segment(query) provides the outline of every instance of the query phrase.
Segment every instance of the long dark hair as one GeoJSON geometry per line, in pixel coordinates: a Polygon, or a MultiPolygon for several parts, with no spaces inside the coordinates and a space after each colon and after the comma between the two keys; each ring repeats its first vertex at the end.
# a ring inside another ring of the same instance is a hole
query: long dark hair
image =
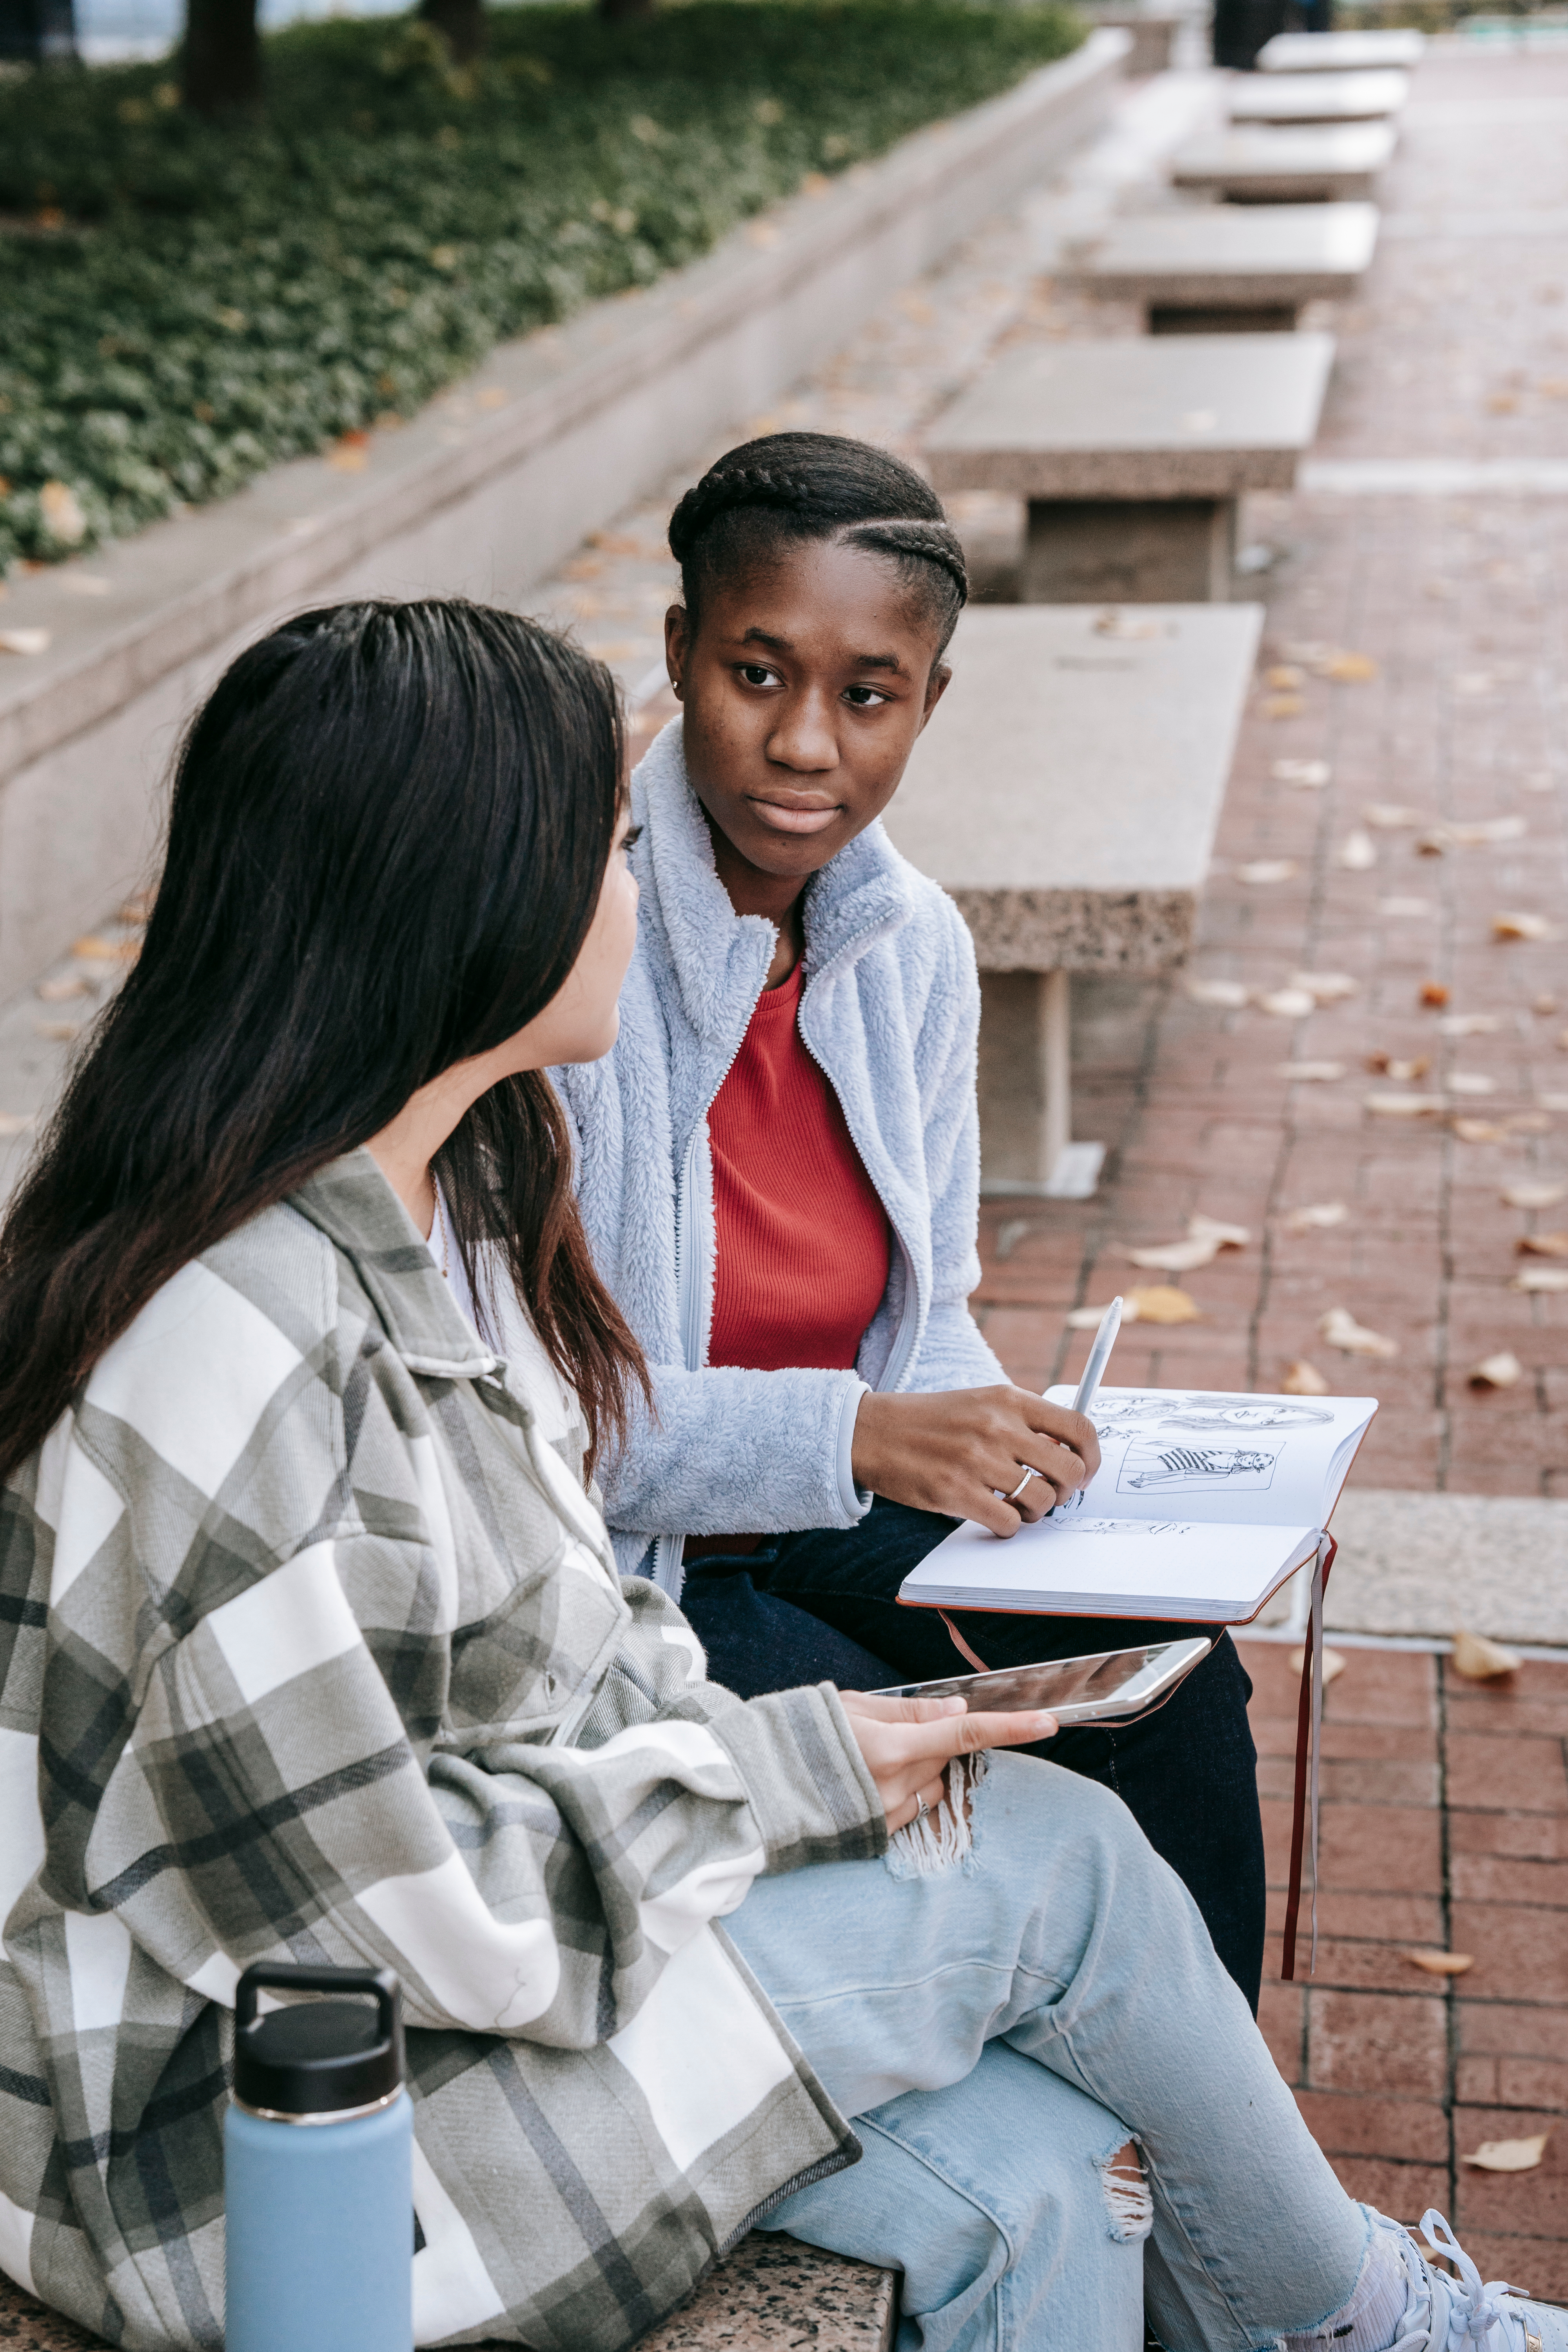
{"type": "Polygon", "coordinates": [[[668,539],[681,569],[683,595],[691,625],[696,628],[705,584],[776,555],[782,546],[836,536],[894,561],[906,582],[929,603],[943,652],[969,593],[962,546],[931,486],[894,454],[852,437],[788,431],[761,437],[729,450],[681,499],[671,516],[668,539]]]}
{"type": "MultiPolygon", "coordinates": [[[[457,1062],[494,1048],[541,1012],[564,982],[592,921],[617,820],[623,769],[622,721],[611,674],[578,649],[517,615],[455,601],[359,604],[310,612],[285,624],[237,657],[191,725],[177,760],[164,864],[142,952],[73,1076],[0,1233],[0,1477],[38,1445],[107,1349],[181,1265],[386,1126],[417,1088],[457,1062]]],[[[550,1081],[536,1071],[504,1080],[474,1106],[437,1158],[458,1249],[472,1282],[480,1244],[496,1243],[553,1364],[577,1390],[595,1446],[624,1427],[631,1387],[647,1384],[637,1342],[595,1272],[572,1191],[568,1138],[550,1081]]]]}

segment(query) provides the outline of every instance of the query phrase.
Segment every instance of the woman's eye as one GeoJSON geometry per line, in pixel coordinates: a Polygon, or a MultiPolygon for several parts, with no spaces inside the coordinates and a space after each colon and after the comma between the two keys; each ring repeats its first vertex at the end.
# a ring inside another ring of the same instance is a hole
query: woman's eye
{"type": "Polygon", "coordinates": [[[846,699],[849,701],[852,707],[858,709],[869,709],[877,707],[888,701],[889,698],[879,690],[867,686],[853,686],[846,690],[846,699]]]}
{"type": "Polygon", "coordinates": [[[639,824],[628,828],[620,845],[622,850],[629,856],[640,839],[643,829],[639,824]]]}
{"type": "Polygon", "coordinates": [[[748,685],[760,687],[767,684],[776,676],[768,667],[760,665],[750,664],[741,666],[741,675],[748,685]]]}

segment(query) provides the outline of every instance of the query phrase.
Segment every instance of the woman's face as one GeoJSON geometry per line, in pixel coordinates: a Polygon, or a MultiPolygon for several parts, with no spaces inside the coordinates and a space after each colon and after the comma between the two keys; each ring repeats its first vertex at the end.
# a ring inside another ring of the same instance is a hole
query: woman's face
{"type": "Polygon", "coordinates": [[[936,663],[936,635],[927,604],[885,556],[826,540],[790,548],[773,562],[709,586],[694,635],[683,606],[667,614],[667,653],[672,682],[684,705],[684,750],[689,779],[713,826],[748,865],[773,877],[806,879],[876,818],[892,798],[916,739],[948,681],[949,670],[936,663]]]}
{"type": "Polygon", "coordinates": [[[515,1071],[597,1060],[611,1050],[618,1032],[618,998],[635,948],[639,889],[625,855],[634,836],[625,811],[620,816],[592,923],[567,979],[544,1010],[509,1043],[509,1068],[515,1071]]]}

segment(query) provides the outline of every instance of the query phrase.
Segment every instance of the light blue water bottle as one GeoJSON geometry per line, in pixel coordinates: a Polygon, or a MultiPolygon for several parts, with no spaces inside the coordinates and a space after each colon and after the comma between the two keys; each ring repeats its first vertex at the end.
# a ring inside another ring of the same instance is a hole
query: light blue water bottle
{"type": "Polygon", "coordinates": [[[258,1964],[245,1970],[237,1991],[234,2093],[226,2118],[226,2352],[412,2352],[412,2106],[405,2087],[399,1982],[391,1971],[258,1964]],[[296,2003],[257,2016],[261,1989],[372,1996],[376,2007],[342,1998],[296,2003]]]}

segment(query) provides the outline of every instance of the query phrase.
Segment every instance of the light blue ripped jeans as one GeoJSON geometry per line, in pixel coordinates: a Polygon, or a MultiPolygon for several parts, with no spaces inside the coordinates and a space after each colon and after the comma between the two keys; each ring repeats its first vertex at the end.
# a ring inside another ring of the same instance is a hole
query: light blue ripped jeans
{"type": "Polygon", "coordinates": [[[1139,2352],[1145,2306],[1168,2352],[1261,2352],[1336,2314],[1352,2294],[1371,2230],[1310,2136],[1238,1991],[1218,1961],[1194,1902],[1116,1798],[1086,1779],[1030,1759],[997,1752],[972,1801],[975,1842],[970,1857],[932,1875],[896,1875],[900,1861],[827,1864],[759,1881],[725,1927],[866,2148],[861,2163],[789,2197],[761,2226],[902,2272],[900,2352],[1139,2352]],[[1131,2136],[1140,2143],[1152,2195],[1152,2228],[1105,2167],[1131,2136]]]}

